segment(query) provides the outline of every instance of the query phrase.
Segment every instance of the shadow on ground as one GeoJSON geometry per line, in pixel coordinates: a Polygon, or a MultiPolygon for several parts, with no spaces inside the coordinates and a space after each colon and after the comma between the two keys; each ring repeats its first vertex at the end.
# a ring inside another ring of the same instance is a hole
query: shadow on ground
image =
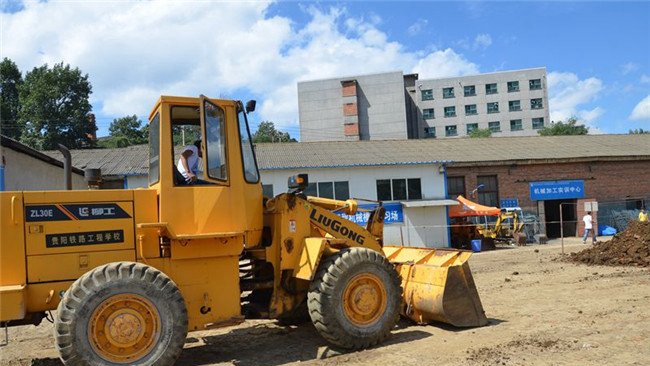
{"type": "MultiPolygon", "coordinates": [[[[186,342],[185,348],[176,364],[186,366],[196,366],[223,363],[230,363],[240,366],[269,366],[280,365],[294,362],[329,358],[355,352],[331,347],[318,333],[310,322],[299,326],[281,326],[273,322],[243,328],[236,328],[225,334],[197,338],[190,335],[186,342]]],[[[406,320],[401,320],[390,337],[374,348],[386,347],[392,345],[414,341],[430,337],[430,333],[416,329],[408,330],[414,324],[406,320]]],[[[32,359],[31,366],[62,366],[61,361],[57,358],[32,359]]],[[[462,331],[463,329],[441,326],[441,323],[434,326],[453,331],[462,331]]],[[[490,319],[490,326],[502,322],[495,319],[490,319]]]]}
{"type": "MultiPolygon", "coordinates": [[[[316,359],[323,359],[349,353],[350,351],[332,348],[318,333],[310,322],[299,326],[283,327],[273,323],[267,323],[247,328],[235,329],[226,334],[202,337],[202,345],[193,347],[191,342],[187,344],[177,364],[189,366],[209,365],[214,363],[229,362],[239,366],[270,366],[316,359]]],[[[429,337],[429,333],[417,330],[407,331],[395,332],[387,339],[375,348],[412,341],[429,337]]],[[[201,342],[196,338],[195,343],[201,342]]]]}

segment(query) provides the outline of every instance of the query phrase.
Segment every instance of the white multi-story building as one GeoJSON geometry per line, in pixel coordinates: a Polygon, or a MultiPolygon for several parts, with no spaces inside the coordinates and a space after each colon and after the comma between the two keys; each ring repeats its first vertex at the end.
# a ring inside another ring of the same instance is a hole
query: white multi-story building
{"type": "Polygon", "coordinates": [[[400,71],[302,82],[298,83],[298,91],[301,137],[302,142],[321,141],[379,140],[457,137],[468,135],[473,129],[490,129],[493,136],[524,136],[537,135],[537,130],[549,124],[548,96],[545,67],[449,78],[419,80],[417,74],[404,74],[400,71]]]}
{"type": "Polygon", "coordinates": [[[545,68],[530,69],[439,79],[417,80],[414,87],[407,88],[418,110],[417,127],[417,138],[448,137],[466,136],[474,129],[489,129],[493,136],[524,136],[537,135],[537,130],[549,124],[548,94],[545,68]]]}

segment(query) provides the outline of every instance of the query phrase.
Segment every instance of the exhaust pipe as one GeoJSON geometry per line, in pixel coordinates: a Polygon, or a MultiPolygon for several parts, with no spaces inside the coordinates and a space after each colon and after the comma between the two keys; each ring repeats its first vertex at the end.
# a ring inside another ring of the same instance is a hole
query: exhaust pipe
{"type": "Polygon", "coordinates": [[[61,144],[58,144],[58,149],[62,154],[64,158],[64,190],[72,190],[72,180],[71,175],[72,171],[71,156],[69,149],[65,146],[61,144]]]}

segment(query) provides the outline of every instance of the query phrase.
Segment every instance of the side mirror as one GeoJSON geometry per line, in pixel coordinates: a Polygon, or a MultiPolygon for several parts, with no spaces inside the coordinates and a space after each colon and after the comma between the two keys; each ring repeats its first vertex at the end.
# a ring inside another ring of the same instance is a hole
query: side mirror
{"type": "Polygon", "coordinates": [[[255,111],[256,105],[256,101],[254,100],[249,100],[246,104],[246,113],[249,113],[255,111]]]}

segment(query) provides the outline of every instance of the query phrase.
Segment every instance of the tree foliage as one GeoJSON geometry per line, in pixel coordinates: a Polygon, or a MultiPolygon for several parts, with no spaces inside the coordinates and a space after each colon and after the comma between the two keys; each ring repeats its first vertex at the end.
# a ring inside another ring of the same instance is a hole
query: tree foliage
{"type": "Polygon", "coordinates": [[[492,133],[492,131],[488,128],[482,129],[478,129],[478,128],[473,130],[469,133],[469,137],[472,138],[480,138],[491,137],[492,133]]]}
{"type": "Polygon", "coordinates": [[[4,58],[0,65],[0,123],[1,133],[6,136],[19,140],[22,133],[22,128],[18,121],[18,113],[20,108],[19,95],[18,89],[23,81],[21,73],[15,63],[8,58],[4,58]]]}
{"type": "Polygon", "coordinates": [[[112,148],[119,147],[125,147],[133,145],[144,144],[148,143],[148,129],[146,124],[142,127],[142,121],[139,120],[136,115],[114,119],[109,128],[110,136],[98,142],[101,147],[108,147],[112,148]]]}
{"type": "Polygon", "coordinates": [[[95,143],[93,137],[97,129],[91,110],[89,99],[92,89],[87,74],[83,74],[77,67],[73,69],[68,65],[60,63],[49,68],[47,64],[35,68],[26,74],[23,82],[18,89],[21,107],[19,113],[19,122],[24,128],[21,138],[22,142],[37,149],[56,149],[58,142],[70,148],[80,148],[93,147],[95,143]]]}
{"type": "Polygon", "coordinates": [[[567,135],[587,135],[590,129],[583,124],[578,124],[577,118],[571,116],[566,123],[561,121],[555,122],[551,122],[551,126],[546,126],[538,130],[538,134],[542,136],[567,135]]]}
{"type": "Polygon", "coordinates": [[[650,134],[650,130],[645,130],[641,128],[638,128],[640,129],[629,130],[629,134],[650,134]]]}
{"type": "Polygon", "coordinates": [[[256,132],[253,134],[252,139],[254,143],[275,142],[296,142],[296,139],[290,137],[290,134],[287,132],[283,132],[276,129],[274,123],[270,121],[264,121],[260,123],[260,124],[256,132]]]}

